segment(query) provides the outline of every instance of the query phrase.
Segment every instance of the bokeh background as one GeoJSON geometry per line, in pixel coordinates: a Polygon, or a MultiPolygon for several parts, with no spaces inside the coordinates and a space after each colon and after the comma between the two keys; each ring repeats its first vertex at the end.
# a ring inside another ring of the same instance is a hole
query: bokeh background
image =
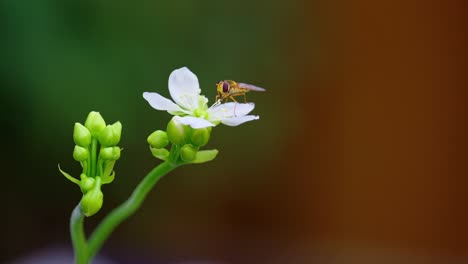
{"type": "Polygon", "coordinates": [[[83,122],[89,110],[100,111],[108,122],[121,121],[124,127],[121,145],[125,149],[116,167],[117,181],[104,187],[105,200],[102,212],[86,221],[87,231],[91,230],[105,214],[124,200],[144,175],[159,162],[149,154],[146,138],[153,130],[164,128],[171,116],[153,109],[142,98],[143,91],[156,91],[168,97],[167,78],[173,69],[187,65],[198,77],[204,94],[211,99],[215,96],[215,82],[221,79],[232,79],[265,87],[268,92],[249,94],[248,99],[256,103],[255,111],[262,119],[236,127],[217,126],[208,147],[221,150],[216,160],[207,164],[181,167],[164,178],[151,193],[140,211],[117,229],[103,249],[102,256],[115,263],[188,263],[193,260],[221,263],[461,263],[468,260],[468,179],[466,83],[467,11],[464,1],[282,1],[278,0],[200,1],[5,1],[0,4],[1,38],[1,70],[2,192],[0,262],[14,263],[29,256],[71,250],[68,229],[69,214],[80,198],[80,191],[58,173],[57,163],[76,176],[81,168],[72,158],[72,132],[74,121],[83,122]]]}

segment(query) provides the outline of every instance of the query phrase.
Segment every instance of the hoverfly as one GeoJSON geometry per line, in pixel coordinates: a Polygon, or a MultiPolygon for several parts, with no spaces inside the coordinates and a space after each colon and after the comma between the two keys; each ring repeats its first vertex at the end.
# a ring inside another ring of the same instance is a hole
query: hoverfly
{"type": "Polygon", "coordinates": [[[234,97],[239,96],[244,96],[244,102],[248,102],[246,100],[246,93],[250,91],[266,91],[266,89],[249,84],[243,83],[238,83],[232,80],[222,80],[224,81],[220,81],[216,84],[217,86],[217,91],[216,102],[220,103],[223,100],[227,100],[224,102],[226,102],[230,99],[235,102],[237,103],[237,102],[234,98],[234,97]]]}

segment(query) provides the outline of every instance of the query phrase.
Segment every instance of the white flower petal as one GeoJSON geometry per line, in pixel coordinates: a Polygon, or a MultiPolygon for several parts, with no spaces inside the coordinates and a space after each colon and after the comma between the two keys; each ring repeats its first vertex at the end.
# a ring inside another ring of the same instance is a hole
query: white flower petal
{"type": "Polygon", "coordinates": [[[200,118],[189,116],[185,116],[177,119],[177,121],[185,125],[188,125],[195,129],[203,128],[208,127],[212,127],[216,126],[212,123],[202,118],[200,118]]]}
{"type": "Polygon", "coordinates": [[[146,99],[150,105],[154,108],[158,110],[167,111],[172,114],[176,114],[176,113],[180,114],[188,112],[181,108],[176,104],[170,100],[162,96],[157,93],[148,92],[144,92],[143,95],[144,99],[146,99]]]}
{"type": "Polygon", "coordinates": [[[226,118],[221,120],[222,123],[229,126],[236,126],[246,122],[259,119],[259,116],[247,115],[245,116],[241,116],[226,118]]]}
{"type": "Polygon", "coordinates": [[[198,79],[196,75],[191,72],[187,67],[182,67],[184,68],[177,69],[172,72],[169,77],[168,85],[171,96],[176,103],[182,107],[191,111],[195,110],[198,106],[198,97],[201,91],[199,85],[198,79]]]}
{"type": "Polygon", "coordinates": [[[209,120],[218,121],[226,118],[233,117],[239,117],[247,115],[247,114],[253,110],[255,106],[254,103],[242,103],[228,102],[230,103],[226,103],[215,106],[208,109],[209,119],[209,120]]]}

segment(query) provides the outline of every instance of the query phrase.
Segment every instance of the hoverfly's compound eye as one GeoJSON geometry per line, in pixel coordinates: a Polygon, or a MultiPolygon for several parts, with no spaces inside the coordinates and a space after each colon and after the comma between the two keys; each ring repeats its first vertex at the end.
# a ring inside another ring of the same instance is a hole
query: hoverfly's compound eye
{"type": "Polygon", "coordinates": [[[229,84],[227,82],[223,82],[223,92],[226,93],[228,92],[229,88],[229,84]]]}

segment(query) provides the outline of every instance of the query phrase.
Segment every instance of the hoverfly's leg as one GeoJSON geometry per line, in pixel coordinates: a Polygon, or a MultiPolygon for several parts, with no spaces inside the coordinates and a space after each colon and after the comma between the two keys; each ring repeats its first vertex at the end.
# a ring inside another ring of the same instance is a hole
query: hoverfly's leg
{"type": "Polygon", "coordinates": [[[219,99],[215,101],[215,102],[210,108],[216,107],[221,104],[221,100],[219,99]]]}
{"type": "Polygon", "coordinates": [[[234,98],[231,94],[231,96],[229,98],[233,100],[235,102],[234,111],[234,116],[237,116],[235,110],[236,112],[236,107],[238,103],[234,98]]]}
{"type": "Polygon", "coordinates": [[[232,95],[228,97],[236,103],[238,103],[234,98],[232,95]]]}
{"type": "Polygon", "coordinates": [[[243,96],[244,94],[244,103],[247,103],[246,98],[246,94],[244,92],[243,96]]]}

